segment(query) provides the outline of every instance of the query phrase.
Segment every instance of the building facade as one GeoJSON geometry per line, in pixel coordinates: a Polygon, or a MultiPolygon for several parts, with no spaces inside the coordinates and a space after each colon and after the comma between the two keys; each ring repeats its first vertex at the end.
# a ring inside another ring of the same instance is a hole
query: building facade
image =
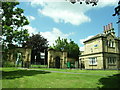
{"type": "Polygon", "coordinates": [[[47,60],[48,64],[48,68],[66,68],[67,58],[67,52],[63,51],[57,51],[53,49],[49,49],[48,52],[48,62],[47,60]]]}
{"type": "Polygon", "coordinates": [[[19,66],[18,65],[22,67],[30,67],[31,59],[31,49],[29,48],[16,47],[18,48],[11,49],[8,51],[7,56],[7,61],[13,62],[15,66],[19,66]]]}
{"type": "Polygon", "coordinates": [[[104,32],[101,34],[99,34],[85,41],[84,42],[84,52],[82,52],[79,58],[80,66],[81,68],[90,69],[120,69],[120,46],[119,42],[120,44],[120,40],[119,38],[115,36],[114,27],[113,29],[112,24],[113,23],[109,24],[106,26],[104,26],[104,32]]]}

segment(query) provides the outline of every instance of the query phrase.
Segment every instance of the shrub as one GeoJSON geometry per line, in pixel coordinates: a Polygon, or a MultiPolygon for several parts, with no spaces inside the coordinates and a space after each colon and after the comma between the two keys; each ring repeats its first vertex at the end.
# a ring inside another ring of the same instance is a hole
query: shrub
{"type": "Polygon", "coordinates": [[[15,66],[14,62],[6,61],[5,63],[4,61],[3,67],[15,67],[15,66]]]}

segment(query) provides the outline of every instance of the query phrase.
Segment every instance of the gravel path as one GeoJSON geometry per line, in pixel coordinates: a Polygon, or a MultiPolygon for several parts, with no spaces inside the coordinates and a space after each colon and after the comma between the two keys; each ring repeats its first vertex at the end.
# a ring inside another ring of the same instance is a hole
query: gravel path
{"type": "Polygon", "coordinates": [[[103,76],[111,76],[113,75],[109,75],[99,74],[95,74],[85,73],[81,73],[69,72],[65,72],[57,71],[45,70],[33,69],[20,68],[19,69],[31,70],[42,71],[44,71],[56,73],[60,73],[73,74],[79,74],[90,75],[103,76]]]}

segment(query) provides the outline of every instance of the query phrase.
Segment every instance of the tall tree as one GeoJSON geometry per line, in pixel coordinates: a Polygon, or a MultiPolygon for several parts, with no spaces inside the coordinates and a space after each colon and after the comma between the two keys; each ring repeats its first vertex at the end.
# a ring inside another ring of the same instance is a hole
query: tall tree
{"type": "Polygon", "coordinates": [[[2,2],[2,6],[1,10],[2,16],[2,36],[4,37],[3,40],[3,44],[9,45],[10,44],[16,43],[19,44],[19,45],[27,40],[29,35],[28,32],[28,30],[27,29],[23,29],[23,26],[30,24],[29,23],[27,19],[24,15],[23,12],[24,14],[24,10],[15,6],[19,5],[19,2],[15,1],[16,2],[2,2]]]}
{"type": "Polygon", "coordinates": [[[60,37],[57,37],[59,38],[55,41],[55,45],[54,43],[52,49],[53,47],[53,49],[61,51],[64,50],[68,52],[68,57],[72,58],[76,58],[78,61],[79,55],[79,46],[75,43],[74,42],[73,40],[72,42],[71,38],[69,43],[67,39],[60,39],[60,37]]]}
{"type": "Polygon", "coordinates": [[[31,59],[32,57],[31,61],[32,59],[31,63],[34,64],[36,62],[45,64],[43,63],[45,62],[40,62],[41,59],[40,56],[41,58],[40,53],[42,52],[46,53],[44,52],[46,51],[48,47],[48,43],[47,39],[45,39],[42,35],[38,34],[32,34],[34,35],[30,36],[27,42],[22,45],[25,46],[32,48],[32,55],[31,59]],[[36,60],[35,58],[36,56],[36,60]]]}
{"type": "Polygon", "coordinates": [[[26,44],[27,47],[31,47],[33,51],[34,49],[36,52],[39,51],[43,52],[45,48],[46,50],[48,46],[48,42],[47,39],[46,39],[40,34],[32,34],[34,35],[30,36],[26,43],[24,43],[24,47],[26,44]]]}

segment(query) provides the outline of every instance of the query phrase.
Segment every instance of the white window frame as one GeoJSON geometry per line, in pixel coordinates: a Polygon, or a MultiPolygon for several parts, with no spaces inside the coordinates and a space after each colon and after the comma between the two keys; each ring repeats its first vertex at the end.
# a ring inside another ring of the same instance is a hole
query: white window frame
{"type": "Polygon", "coordinates": [[[89,64],[92,65],[97,65],[97,57],[90,57],[89,60],[89,64]]]}

